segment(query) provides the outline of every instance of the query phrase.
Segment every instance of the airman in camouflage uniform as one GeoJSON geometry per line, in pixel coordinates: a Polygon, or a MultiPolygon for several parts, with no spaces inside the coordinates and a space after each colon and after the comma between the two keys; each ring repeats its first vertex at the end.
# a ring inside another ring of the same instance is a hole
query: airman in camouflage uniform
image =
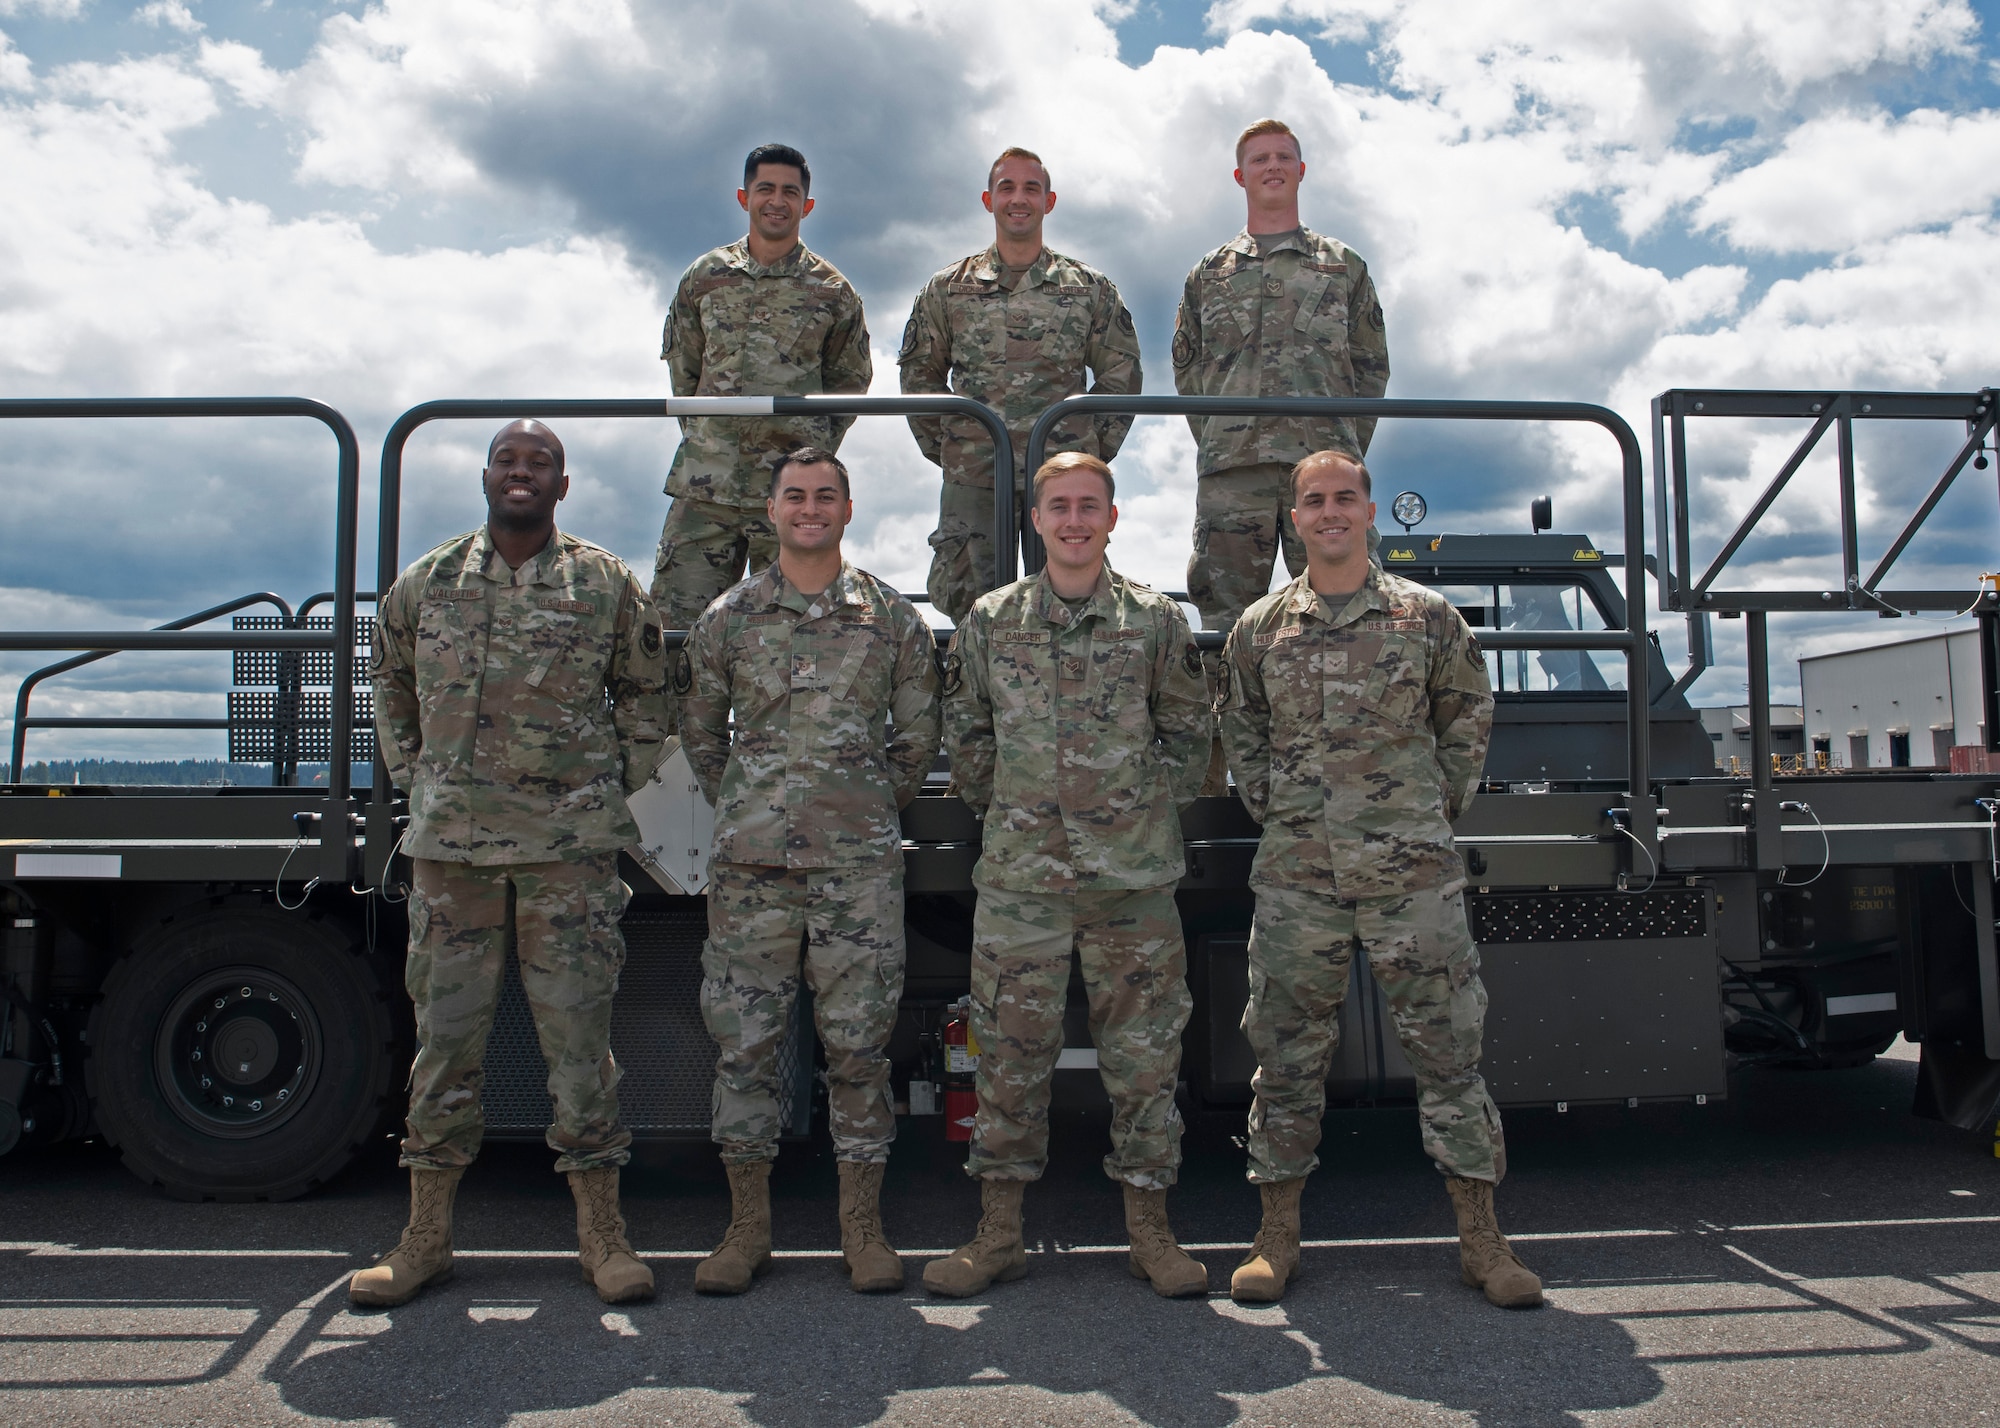
{"type": "Polygon", "coordinates": [[[483,1057],[511,944],[545,1057],[555,1118],[546,1135],[577,1196],[584,1276],[609,1303],[652,1294],[652,1274],[632,1256],[617,1208],[618,1168],[629,1159],[630,1134],[620,1125],[609,1017],[625,952],[619,924],[629,893],[617,876],[616,853],[639,836],[624,799],[652,777],[665,739],[656,717],[665,664],[660,620],[636,578],[614,555],[554,528],[553,509],[567,489],[561,443],[539,423],[517,422],[496,435],[485,476],[489,525],[441,545],[407,568],[381,600],[372,669],[380,740],[394,783],[410,792],[410,823],[404,846],[414,861],[406,983],[416,1011],[418,1045],[401,1163],[413,1172],[413,1222],[398,1250],[355,1278],[351,1297],[364,1304],[397,1304],[450,1271],[451,1193],[481,1145],[483,1057]]]}
{"type": "MultiPolygon", "coordinates": [[[[766,145],[750,154],[738,200],[752,216],[749,236],[703,255],[684,271],[664,327],[660,357],[669,363],[673,392],[679,396],[743,396],[866,393],[872,378],[872,360],[861,300],[839,270],[798,241],[798,224],[813,207],[804,157],[784,145],[766,145]]],[[[748,571],[762,570],[777,551],[764,509],[774,458],[802,444],[835,451],[853,419],[838,417],[685,418],[665,489],[673,497],[657,552],[652,594],[669,629],[688,629],[709,603],[748,571]]]]}
{"type": "Polygon", "coordinates": [[[1035,523],[1051,551],[1048,569],[982,597],[955,635],[946,668],[946,709],[956,791],[983,820],[971,967],[971,1033],[979,1045],[978,1106],[967,1173],[981,1180],[984,1218],[974,1241],[925,1270],[926,1287],[960,1296],[1026,1272],[1019,1213],[1023,1187],[1046,1169],[1051,1079],[1059,1053],[1072,955],[1080,959],[1100,1073],[1114,1107],[1107,1175],[1122,1183],[1133,1244],[1132,1268],[1164,1294],[1206,1293],[1206,1271],[1174,1245],[1163,1205],[1177,1177],[1181,1120],[1174,1101],[1182,1032],[1191,1010],[1184,943],[1173,891],[1186,870],[1178,810],[1192,800],[1205,765],[1209,723],[1198,651],[1175,602],[1110,570],[1102,553],[1115,517],[1109,468],[1087,453],[1063,453],[1037,473],[1035,523]]]}
{"type": "Polygon", "coordinates": [[[855,1289],[900,1288],[903,1268],[879,1228],[879,1186],[895,1130],[885,1046],[895,1024],[905,960],[900,809],[916,795],[936,757],[940,733],[935,640],[917,609],[890,587],[839,559],[839,535],[851,511],[845,470],[830,453],[805,447],[786,458],[774,481],[769,512],[781,543],[778,562],[734,587],[700,616],[676,679],[683,687],[684,744],[702,791],[716,806],[702,991],[703,1018],[719,1045],[712,1132],[729,1174],[735,1213],[721,1249],[697,1270],[697,1290],[740,1293],[769,1262],[768,1176],[781,1124],[777,1065],[803,976],[826,1053],[830,1121],[842,1182],[842,1237],[855,1289]]]}
{"type": "MultiPolygon", "coordinates": [[[[1304,170],[1295,136],[1278,121],[1264,119],[1238,139],[1236,180],[1245,188],[1249,214],[1245,231],[1203,257],[1186,279],[1172,346],[1176,388],[1183,395],[1245,397],[1380,397],[1386,390],[1389,368],[1383,312],[1365,262],[1349,247],[1300,225],[1296,191],[1304,170]]],[[[1282,547],[1287,569],[1295,577],[1305,569],[1305,554],[1288,519],[1290,467],[1311,452],[1329,448],[1365,457],[1375,422],[1295,417],[1220,416],[1188,419],[1198,445],[1197,510],[1187,588],[1207,628],[1227,631],[1248,605],[1268,590],[1275,553],[1282,547]]],[[[1380,542],[1371,528],[1370,551],[1380,542]]]]}
{"type": "MultiPolygon", "coordinates": [[[[914,304],[898,356],[903,393],[961,395],[987,404],[1006,420],[1014,449],[1017,510],[1025,509],[1025,445],[1034,421],[1050,404],[1085,390],[1086,371],[1096,376],[1091,392],[1138,393],[1142,385],[1140,351],[1133,323],[1113,282],[1090,267],[1042,246],[1042,219],[1056,201],[1038,156],[1010,148],[993,164],[983,200],[997,223],[995,245],[942,269],[927,282],[914,304]]],[[[927,584],[933,602],[955,624],[962,621],[976,598],[993,586],[994,450],[984,427],[968,418],[910,417],[910,426],[926,458],[942,467],[943,482],[938,529],[929,537],[934,553],[927,584]]],[[[1131,424],[1130,416],[1073,417],[1052,431],[1047,451],[1079,450],[1110,460],[1116,455],[1131,424]]]]}
{"type": "Polygon", "coordinates": [[[1465,876],[1449,827],[1476,792],[1490,733],[1493,703],[1484,657],[1464,621],[1443,596],[1372,565],[1356,532],[1374,518],[1365,468],[1347,453],[1328,451],[1299,464],[1295,515],[1313,562],[1305,575],[1254,603],[1232,630],[1226,649],[1221,721],[1239,796],[1263,830],[1249,880],[1258,900],[1249,948],[1250,992],[1242,1027],[1258,1060],[1249,1125],[1249,1177],[1265,1200],[1264,1228],[1231,1287],[1240,1299],[1276,1299],[1297,1265],[1299,1192],[1317,1161],[1325,1092],[1354,955],[1366,955],[1416,1077],[1424,1147],[1447,1176],[1465,1228],[1466,1200],[1481,1202],[1492,1243],[1468,1232],[1466,1274],[1499,1303],[1539,1302],[1540,1287],[1492,1226],[1491,1193],[1506,1167],[1500,1118],[1478,1069],[1486,999],[1462,901],[1465,876]]]}

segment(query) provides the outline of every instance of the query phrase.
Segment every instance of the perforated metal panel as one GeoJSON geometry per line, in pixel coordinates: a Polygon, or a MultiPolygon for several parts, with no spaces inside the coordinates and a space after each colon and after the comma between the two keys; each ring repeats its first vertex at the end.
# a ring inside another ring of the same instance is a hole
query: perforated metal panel
{"type": "Polygon", "coordinates": [[[1473,895],[1467,899],[1471,931],[1480,944],[1654,939],[1702,937],[1708,933],[1708,894],[1705,889],[1661,889],[1646,893],[1612,893],[1473,895]]]}
{"type": "MultiPolygon", "coordinates": [[[[331,758],[330,693],[282,691],[275,692],[231,691],[227,697],[229,728],[229,757],[232,762],[257,763],[282,759],[299,762],[320,762],[331,758]]],[[[349,756],[354,763],[372,762],[376,752],[372,688],[362,687],[353,690],[354,720],[349,756]]]]}
{"type": "MultiPolygon", "coordinates": [[[[622,1120],[635,1135],[663,1137],[706,1136],[709,1132],[716,1048],[702,1021],[699,1004],[701,947],[706,930],[704,904],[691,898],[661,910],[634,911],[622,924],[628,953],[613,1011],[611,1043],[622,1072],[619,1094],[622,1120]]],[[[487,1044],[483,1101],[489,1137],[541,1139],[553,1113],[546,1091],[546,1071],[514,956],[509,955],[494,1025],[487,1044]]],[[[787,1104],[787,1137],[809,1132],[812,1059],[810,1021],[802,995],[792,1034],[780,1051],[779,1073],[787,1104]]]]}
{"type": "MultiPolygon", "coordinates": [[[[233,651],[232,684],[240,688],[268,688],[281,686],[290,667],[296,667],[296,685],[306,688],[328,688],[332,682],[332,651],[295,652],[264,650],[233,651]]],[[[334,626],[331,616],[308,616],[302,626],[289,626],[281,616],[238,616],[232,618],[232,628],[237,630],[272,631],[295,628],[329,632],[334,626]]],[[[373,616],[356,616],[353,680],[358,686],[367,684],[375,622],[373,616]]]]}

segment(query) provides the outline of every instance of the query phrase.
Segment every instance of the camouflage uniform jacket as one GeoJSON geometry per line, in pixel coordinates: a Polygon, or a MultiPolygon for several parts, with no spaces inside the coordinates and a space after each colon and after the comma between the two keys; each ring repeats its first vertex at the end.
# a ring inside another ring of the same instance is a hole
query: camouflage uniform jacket
{"type": "Polygon", "coordinates": [[[719,861],[799,869],[901,863],[900,808],[915,796],[936,758],[941,734],[934,636],[915,607],[891,588],[847,563],[828,590],[809,598],[790,585],[776,563],[728,590],[705,611],[691,632],[685,662],[676,664],[684,746],[703,793],[717,807],[712,856],[719,861]]]}
{"type": "Polygon", "coordinates": [[[665,737],[656,717],[665,678],[661,625],[643,588],[617,556],[560,531],[534,559],[510,571],[483,527],[439,546],[406,568],[380,603],[372,670],[380,745],[395,784],[410,792],[411,812],[406,851],[415,858],[486,866],[569,860],[623,848],[639,836],[623,797],[652,778],[665,737]]]}
{"type": "MultiPolygon", "coordinates": [[[[1004,418],[1013,442],[1017,482],[1024,476],[1027,438],[1036,417],[1058,400],[1085,390],[1085,369],[1096,375],[1092,393],[1139,393],[1142,383],[1140,351],[1131,317],[1110,280],[1085,264],[1045,249],[1011,292],[1002,286],[1002,267],[995,247],[937,272],[920,292],[905,330],[899,359],[904,394],[957,394],[987,404],[1004,418]]],[[[925,457],[941,466],[946,482],[992,489],[994,449],[983,425],[965,418],[911,417],[910,426],[925,457]]],[[[1108,460],[1116,455],[1131,424],[1130,416],[1075,417],[1052,431],[1047,451],[1080,450],[1108,460]]]]}
{"type": "MultiPolygon", "coordinates": [[[[1184,395],[1251,397],[1380,397],[1387,388],[1389,365],[1382,309],[1364,261],[1346,245],[1303,228],[1260,258],[1257,240],[1245,231],[1204,257],[1186,279],[1172,346],[1177,391],[1184,395]]],[[[1304,417],[1220,416],[1188,419],[1198,444],[1198,474],[1263,463],[1292,463],[1315,451],[1335,448],[1364,457],[1374,428],[1373,418],[1353,422],[1304,417]]]]}
{"type": "Polygon", "coordinates": [[[1366,584],[1335,611],[1301,578],[1253,603],[1229,635],[1220,708],[1223,735],[1240,797],[1263,829],[1250,883],[1326,893],[1344,901],[1463,881],[1449,825],[1469,805],[1478,784],[1490,735],[1493,701],[1483,655],[1461,616],[1440,594],[1371,566],[1366,584]]]}
{"type": "Polygon", "coordinates": [[[954,637],[946,668],[946,711],[957,794],[984,819],[983,852],[973,876],[985,885],[1013,891],[1130,890],[1172,885],[1186,871],[1178,810],[1193,800],[1205,775],[1211,734],[1201,660],[1180,607],[1166,597],[1107,568],[1090,600],[1075,615],[1040,574],[982,596],[954,637]]]}
{"type": "MultiPolygon", "coordinates": [[[[750,258],[747,238],[705,254],[683,273],[664,329],[661,356],[670,366],[673,392],[679,396],[743,396],[866,393],[873,376],[872,359],[861,300],[841,273],[802,244],[778,263],[766,266],[750,258]]],[[[836,450],[853,417],[684,418],[682,443],[675,453],[665,489],[671,495],[761,511],[768,495],[771,457],[804,444],[836,450]]]]}

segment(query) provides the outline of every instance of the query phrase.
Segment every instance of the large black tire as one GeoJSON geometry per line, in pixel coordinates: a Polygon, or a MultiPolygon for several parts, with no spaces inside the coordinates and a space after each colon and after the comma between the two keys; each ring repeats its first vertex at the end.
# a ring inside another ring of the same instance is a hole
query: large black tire
{"type": "Polygon", "coordinates": [[[371,1139],[384,1120],[405,1059],[390,998],[366,955],[336,923],[310,912],[286,913],[265,905],[222,905],[169,919],[147,934],[111,971],[89,1025],[87,1081],[99,1127],[133,1173],[180,1199],[281,1200],[305,1194],[341,1171],[371,1139]]]}

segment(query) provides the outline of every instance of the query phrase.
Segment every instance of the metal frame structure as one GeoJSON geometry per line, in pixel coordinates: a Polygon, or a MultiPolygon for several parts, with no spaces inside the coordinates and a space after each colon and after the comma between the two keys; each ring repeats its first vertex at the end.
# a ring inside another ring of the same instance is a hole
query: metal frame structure
{"type": "MultiPolygon", "coordinates": [[[[2000,590],[1881,590],[1880,583],[1969,463],[1982,454],[2000,417],[2000,391],[1990,387],[1963,393],[1760,391],[1668,389],[1651,403],[1658,567],[1670,573],[1660,584],[1660,608],[1688,615],[1692,664],[1677,686],[1685,688],[1706,666],[1705,641],[1696,636],[1696,625],[1711,613],[1745,619],[1751,748],[1753,823],[1775,840],[1778,820],[1771,755],[1768,623],[1769,613],[1843,610],[1895,616],[1913,611],[1979,615],[1988,748],[2000,748],[2000,640],[2000,590]],[[1715,590],[1714,584],[1830,429],[1835,433],[1842,579],[1837,590],[1715,590]],[[1690,419],[1715,417],[1808,419],[1812,424],[1699,577],[1693,575],[1687,425],[1690,419]],[[1966,438],[1871,571],[1862,576],[1853,431],[1855,421],[1937,421],[1963,421],[1966,438]]],[[[1767,846],[1758,864],[1767,867],[1777,854],[1767,846]]]]}
{"type": "MultiPolygon", "coordinates": [[[[1014,519],[1012,440],[1001,416],[982,403],[958,396],[855,397],[835,395],[759,397],[702,397],[655,399],[535,399],[521,400],[445,399],[423,403],[400,414],[385,436],[380,467],[377,588],[386,592],[400,572],[399,537],[404,450],[410,437],[425,424],[440,420],[771,416],[962,415],[981,422],[994,443],[996,529],[1009,529],[1014,519]]],[[[394,840],[371,819],[366,868],[371,877],[386,865],[394,840]]],[[[370,802],[386,808],[392,797],[386,762],[376,759],[370,802]]],[[[1012,567],[1013,549],[1000,552],[996,541],[996,566],[1012,567]]],[[[684,632],[667,632],[671,643],[684,638],[684,632]]]]}
{"type": "MultiPolygon", "coordinates": [[[[355,567],[358,522],[359,448],[351,423],[333,407],[307,398],[0,399],[0,419],[303,417],[322,422],[334,436],[338,451],[335,511],[333,630],[201,631],[186,627],[270,597],[256,595],[150,631],[0,631],[0,650],[85,651],[98,657],[126,650],[189,650],[352,651],[355,631],[355,567]]],[[[351,718],[333,719],[325,812],[320,821],[320,876],[330,879],[347,877],[352,840],[346,836],[326,836],[326,829],[348,829],[351,718]]],[[[333,658],[331,704],[338,712],[353,708],[352,658],[333,658]]],[[[17,776],[24,731],[17,726],[15,738],[17,776]]],[[[29,683],[17,696],[17,712],[25,712],[29,683]]],[[[28,676],[34,682],[57,670],[53,667],[28,676]]],[[[72,660],[59,666],[72,668],[89,660],[72,660]]]]}
{"type": "MultiPolygon", "coordinates": [[[[1644,550],[1644,465],[1638,439],[1624,419],[1606,407],[1585,403],[1427,399],[1167,397],[1082,394],[1067,398],[1044,411],[1031,430],[1026,451],[1027,469],[1032,472],[1040,466],[1051,430],[1068,415],[1105,413],[1139,416],[1316,416],[1325,418],[1382,417],[1435,420],[1573,422],[1600,426],[1616,441],[1620,455],[1624,537],[1627,551],[1644,550]]],[[[1489,649],[1554,649],[1614,652],[1624,654],[1627,666],[1627,801],[1633,833],[1650,857],[1658,858],[1657,805],[1650,788],[1648,642],[1643,562],[1633,559],[1624,564],[1626,617],[1624,627],[1595,632],[1489,632],[1480,641],[1489,649]]],[[[1003,584],[1014,579],[1013,543],[996,539],[996,581],[1003,584]]],[[[998,530],[1009,530],[1019,523],[1009,491],[1005,502],[995,499],[998,530]]]]}

